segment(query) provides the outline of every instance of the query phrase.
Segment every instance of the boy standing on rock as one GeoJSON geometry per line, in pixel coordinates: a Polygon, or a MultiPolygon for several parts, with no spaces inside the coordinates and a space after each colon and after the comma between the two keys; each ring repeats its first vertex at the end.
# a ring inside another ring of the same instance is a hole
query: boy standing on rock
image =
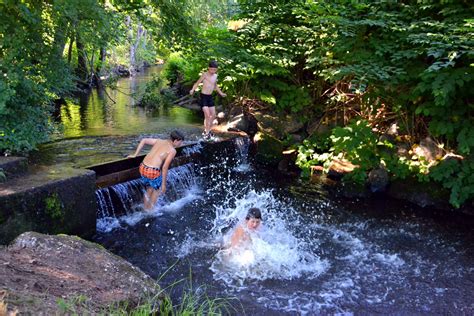
{"type": "Polygon", "coordinates": [[[200,95],[200,102],[199,102],[205,117],[204,120],[204,130],[203,135],[204,139],[209,139],[214,136],[211,131],[212,127],[216,114],[214,102],[212,94],[215,89],[221,97],[226,97],[226,94],[221,91],[217,84],[217,75],[218,65],[216,61],[212,60],[209,63],[207,72],[203,73],[196,83],[195,83],[190,91],[190,94],[193,95],[199,84],[203,83],[200,95]]]}

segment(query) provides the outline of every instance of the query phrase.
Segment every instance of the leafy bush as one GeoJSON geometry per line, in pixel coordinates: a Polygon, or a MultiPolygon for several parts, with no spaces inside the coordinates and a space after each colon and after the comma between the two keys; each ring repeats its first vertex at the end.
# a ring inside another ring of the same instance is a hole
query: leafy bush
{"type": "Polygon", "coordinates": [[[438,165],[430,169],[430,173],[429,174],[430,178],[438,182],[443,185],[443,187],[450,190],[450,203],[456,207],[460,207],[464,202],[474,197],[474,177],[472,176],[474,173],[474,160],[473,155],[460,161],[456,159],[448,159],[443,161],[438,165]]]}
{"type": "Polygon", "coordinates": [[[385,167],[392,177],[396,179],[402,179],[412,176],[417,178],[421,182],[432,180],[438,182],[445,188],[450,190],[450,202],[454,207],[459,207],[466,201],[474,197],[474,179],[472,175],[474,171],[474,160],[472,156],[462,160],[456,159],[446,159],[437,164],[432,165],[422,158],[412,159],[395,155],[393,151],[394,145],[387,141],[380,142],[366,121],[355,121],[345,127],[335,127],[328,138],[310,139],[305,140],[298,149],[297,164],[303,171],[302,176],[310,176],[311,166],[323,164],[325,173],[327,172],[334,158],[346,159],[359,167],[345,176],[345,180],[361,184],[365,183],[368,171],[381,165],[385,167]],[[328,139],[330,140],[330,148],[328,148],[328,139]]]}
{"type": "Polygon", "coordinates": [[[183,82],[184,78],[185,68],[187,67],[187,63],[183,57],[178,53],[173,53],[167,58],[163,71],[162,69],[162,74],[167,81],[169,86],[173,86],[175,84],[179,82],[183,82]]]}
{"type": "Polygon", "coordinates": [[[161,93],[161,91],[164,85],[164,79],[159,75],[153,75],[152,79],[147,83],[144,94],[141,98],[140,103],[141,106],[152,108],[157,108],[166,104],[167,104],[167,97],[161,93]]]}

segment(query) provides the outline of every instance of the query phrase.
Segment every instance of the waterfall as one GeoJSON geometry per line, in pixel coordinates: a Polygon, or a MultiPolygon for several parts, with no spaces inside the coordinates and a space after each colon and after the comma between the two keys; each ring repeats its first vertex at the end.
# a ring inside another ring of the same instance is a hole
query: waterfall
{"type": "Polygon", "coordinates": [[[251,167],[248,161],[248,154],[250,145],[250,141],[249,138],[245,137],[239,137],[234,139],[234,142],[236,149],[237,166],[233,169],[236,171],[241,172],[247,172],[251,170],[251,167]]]}
{"type": "Polygon", "coordinates": [[[186,146],[188,147],[183,148],[182,153],[186,156],[191,156],[194,154],[200,153],[203,147],[201,142],[200,142],[190,146],[186,146]]]}
{"type": "MultiPolygon", "coordinates": [[[[143,195],[145,191],[145,187],[140,179],[138,179],[114,185],[110,187],[100,189],[96,191],[96,196],[98,207],[97,218],[118,217],[124,215],[130,215],[141,209],[140,207],[143,200],[143,195]]],[[[196,178],[193,164],[187,164],[178,167],[172,168],[168,171],[167,182],[167,192],[160,202],[163,203],[168,203],[182,198],[192,187],[196,185],[196,178]]]]}

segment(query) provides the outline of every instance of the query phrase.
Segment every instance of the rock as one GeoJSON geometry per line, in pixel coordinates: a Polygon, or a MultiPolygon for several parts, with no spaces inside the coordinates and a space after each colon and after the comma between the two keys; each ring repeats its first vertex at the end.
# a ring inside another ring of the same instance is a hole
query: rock
{"type": "Polygon", "coordinates": [[[393,180],[387,192],[390,196],[399,199],[409,201],[422,207],[432,207],[436,209],[451,210],[452,208],[449,203],[449,191],[443,188],[440,184],[433,182],[420,183],[415,179],[406,178],[408,179],[393,180]]]}
{"type": "Polygon", "coordinates": [[[132,74],[131,73],[127,66],[123,65],[118,65],[114,70],[114,72],[118,75],[122,77],[128,77],[132,74]]]}
{"type": "Polygon", "coordinates": [[[30,232],[22,234],[14,240],[10,247],[0,249],[0,280],[0,289],[6,292],[5,301],[9,308],[16,308],[20,314],[29,315],[88,314],[96,314],[104,310],[107,306],[126,301],[132,307],[144,300],[159,293],[159,288],[154,280],[140,270],[121,258],[111,253],[99,245],[84,240],[78,237],[63,235],[53,236],[30,232]],[[59,300],[63,300],[68,305],[76,310],[65,311],[60,309],[59,300]],[[75,307],[74,305],[79,296],[85,299],[75,307]]]}
{"type": "Polygon", "coordinates": [[[389,183],[389,177],[388,173],[386,169],[382,167],[380,167],[371,170],[368,175],[368,185],[372,192],[384,192],[386,189],[389,183]]]}
{"type": "Polygon", "coordinates": [[[242,131],[244,132],[252,138],[254,137],[258,130],[257,121],[251,114],[242,113],[234,117],[233,118],[232,120],[227,123],[227,130],[230,131],[242,131]]]}
{"type": "Polygon", "coordinates": [[[354,169],[360,167],[357,165],[355,165],[348,161],[334,158],[331,164],[328,172],[328,176],[331,178],[336,179],[341,179],[344,175],[349,173],[353,171],[354,169]]]}
{"type": "Polygon", "coordinates": [[[261,163],[270,165],[277,166],[283,157],[283,152],[284,148],[283,143],[274,137],[266,133],[259,132],[254,136],[254,141],[256,145],[257,150],[256,155],[256,160],[261,163]]]}
{"type": "Polygon", "coordinates": [[[301,130],[304,126],[304,124],[298,119],[290,115],[286,115],[285,119],[284,117],[283,131],[287,134],[295,133],[301,130]]]}
{"type": "Polygon", "coordinates": [[[280,139],[285,135],[284,130],[280,118],[263,112],[256,112],[255,111],[254,116],[257,122],[258,122],[259,130],[263,131],[267,134],[269,134],[278,139],[280,139]]]}
{"type": "Polygon", "coordinates": [[[302,143],[304,141],[305,137],[299,134],[291,134],[289,135],[291,143],[293,144],[298,143],[302,143]]]}
{"type": "Polygon", "coordinates": [[[229,114],[228,115],[230,119],[234,119],[233,118],[242,114],[243,114],[243,110],[241,106],[234,106],[229,110],[229,114]]]}
{"type": "Polygon", "coordinates": [[[290,150],[283,151],[283,158],[278,164],[278,170],[283,173],[288,175],[295,176],[299,173],[300,169],[296,166],[295,162],[297,158],[298,152],[298,151],[294,149],[290,149],[290,150]]]}
{"type": "Polygon", "coordinates": [[[442,158],[445,153],[443,149],[439,147],[437,143],[433,141],[430,137],[428,137],[423,140],[421,140],[419,145],[415,147],[413,151],[415,155],[419,157],[423,157],[426,161],[431,162],[442,158]]]}
{"type": "Polygon", "coordinates": [[[306,131],[310,136],[315,135],[327,135],[331,133],[332,127],[324,123],[320,123],[320,120],[318,119],[309,124],[306,130],[306,131]]]}
{"type": "Polygon", "coordinates": [[[236,130],[240,131],[244,131],[247,130],[248,126],[248,122],[245,119],[245,117],[243,113],[233,117],[227,124],[227,126],[228,130],[232,131],[236,131],[236,130]]]}

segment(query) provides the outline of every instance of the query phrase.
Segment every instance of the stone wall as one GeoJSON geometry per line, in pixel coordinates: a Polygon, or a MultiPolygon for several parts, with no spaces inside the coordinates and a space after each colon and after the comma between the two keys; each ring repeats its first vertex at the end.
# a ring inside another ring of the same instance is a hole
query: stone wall
{"type": "Polygon", "coordinates": [[[9,180],[0,184],[0,244],[7,244],[20,234],[27,231],[33,231],[51,234],[64,233],[90,237],[95,233],[96,222],[95,173],[89,170],[66,168],[57,169],[49,168],[35,171],[9,180]]]}

